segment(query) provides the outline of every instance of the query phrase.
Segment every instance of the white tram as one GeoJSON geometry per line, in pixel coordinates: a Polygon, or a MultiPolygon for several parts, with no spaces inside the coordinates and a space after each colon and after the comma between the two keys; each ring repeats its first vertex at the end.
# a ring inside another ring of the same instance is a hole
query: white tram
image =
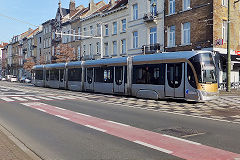
{"type": "Polygon", "coordinates": [[[158,54],[131,56],[133,57],[126,57],[105,59],[53,64],[43,65],[38,65],[33,67],[33,82],[35,86],[57,88],[67,89],[71,90],[92,92],[113,94],[128,95],[142,98],[157,99],[172,98],[192,100],[198,101],[203,100],[210,100],[218,97],[218,87],[215,72],[215,67],[212,56],[212,53],[208,51],[185,51],[183,52],[171,52],[158,54]]]}

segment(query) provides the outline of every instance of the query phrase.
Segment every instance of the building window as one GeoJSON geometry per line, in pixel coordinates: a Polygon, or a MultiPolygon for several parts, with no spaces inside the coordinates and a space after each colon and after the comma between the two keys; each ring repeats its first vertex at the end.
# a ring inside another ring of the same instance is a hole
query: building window
{"type": "Polygon", "coordinates": [[[122,22],[122,32],[126,32],[126,19],[123,19],[122,22]]]}
{"type": "Polygon", "coordinates": [[[87,55],[86,54],[86,45],[83,45],[83,56],[87,55]]]}
{"type": "Polygon", "coordinates": [[[182,43],[183,45],[187,45],[190,44],[190,24],[188,21],[187,23],[183,23],[182,26],[182,43]]]}
{"type": "Polygon", "coordinates": [[[121,52],[122,54],[126,54],[126,39],[122,39],[124,40],[121,40],[121,52]]]}
{"type": "Polygon", "coordinates": [[[86,28],[83,29],[84,35],[85,37],[87,34],[86,28]]]}
{"type": "Polygon", "coordinates": [[[108,43],[106,43],[104,44],[105,52],[105,56],[108,56],[108,43]]]}
{"type": "Polygon", "coordinates": [[[76,39],[75,34],[76,34],[74,29],[73,31],[73,41],[77,40],[76,39]]]}
{"type": "Polygon", "coordinates": [[[134,32],[133,33],[133,48],[137,48],[138,46],[138,32],[136,31],[134,32]]]}
{"type": "Polygon", "coordinates": [[[96,53],[99,54],[100,50],[100,43],[98,41],[96,44],[96,53]]]}
{"type": "Polygon", "coordinates": [[[169,0],[169,13],[170,15],[175,13],[175,0],[169,0]]]}
{"type": "Polygon", "coordinates": [[[183,11],[190,9],[190,0],[183,0],[183,11]]]}
{"type": "Polygon", "coordinates": [[[39,38],[39,44],[43,43],[42,42],[42,38],[40,36],[39,38]]]}
{"type": "Polygon", "coordinates": [[[100,36],[101,36],[101,25],[99,24],[97,24],[97,35],[100,36]]]}
{"type": "Polygon", "coordinates": [[[222,29],[222,36],[223,42],[225,42],[226,44],[227,40],[227,21],[225,20],[223,20],[222,29]]]}
{"type": "Polygon", "coordinates": [[[168,29],[168,47],[174,47],[175,45],[175,26],[170,26],[168,29]]]}
{"type": "Polygon", "coordinates": [[[81,48],[82,47],[78,46],[78,54],[77,57],[79,61],[81,57],[81,48]]]}
{"type": "Polygon", "coordinates": [[[117,33],[117,22],[113,22],[113,34],[116,35],[117,33]]]}
{"type": "Polygon", "coordinates": [[[93,55],[92,44],[89,44],[89,55],[93,55]]]}
{"type": "Polygon", "coordinates": [[[113,41],[113,55],[117,55],[117,41],[113,41]]]}
{"type": "Polygon", "coordinates": [[[228,7],[228,0],[222,0],[222,4],[223,6],[228,7]]]}
{"type": "Polygon", "coordinates": [[[82,28],[78,27],[78,33],[79,37],[78,35],[78,40],[82,39],[81,38],[81,29],[82,28]]]}
{"type": "Polygon", "coordinates": [[[108,25],[105,25],[105,36],[108,36],[109,34],[109,32],[108,25]]]}
{"type": "Polygon", "coordinates": [[[153,45],[151,44],[156,44],[157,42],[157,27],[152,27],[154,28],[150,28],[150,44],[153,45]]]}
{"type": "Polygon", "coordinates": [[[150,10],[152,15],[156,16],[157,14],[157,0],[150,0],[150,10]]]}
{"type": "Polygon", "coordinates": [[[90,35],[93,35],[93,26],[90,26],[90,35]]]}
{"type": "Polygon", "coordinates": [[[138,18],[138,4],[134,4],[133,7],[133,20],[137,20],[138,18]]]}

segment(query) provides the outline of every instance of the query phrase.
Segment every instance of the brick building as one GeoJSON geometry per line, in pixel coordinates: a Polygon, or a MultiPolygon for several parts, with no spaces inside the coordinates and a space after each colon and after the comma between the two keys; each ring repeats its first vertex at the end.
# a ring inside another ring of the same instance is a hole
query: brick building
{"type": "MultiPolygon", "coordinates": [[[[227,23],[228,9],[227,0],[165,0],[165,17],[164,21],[165,27],[164,26],[165,31],[164,40],[165,51],[174,51],[197,50],[211,50],[215,56],[215,62],[217,65],[217,72],[219,83],[225,82],[226,78],[226,68],[227,46],[227,23]]],[[[234,5],[234,0],[230,0],[231,4],[230,26],[230,30],[231,36],[230,40],[231,46],[230,44],[232,59],[232,65],[231,82],[239,82],[240,71],[239,64],[240,62],[238,56],[234,54],[236,50],[240,50],[240,20],[239,22],[240,14],[240,4],[236,3],[234,5]]]]}

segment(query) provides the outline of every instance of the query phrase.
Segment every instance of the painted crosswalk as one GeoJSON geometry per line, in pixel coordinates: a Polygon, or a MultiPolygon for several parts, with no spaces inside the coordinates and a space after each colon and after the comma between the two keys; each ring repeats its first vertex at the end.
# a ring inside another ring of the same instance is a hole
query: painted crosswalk
{"type": "Polygon", "coordinates": [[[21,101],[19,102],[34,101],[41,101],[48,100],[46,101],[62,100],[70,100],[77,99],[77,97],[71,96],[56,96],[58,95],[52,96],[36,96],[38,95],[34,96],[22,96],[18,95],[20,96],[12,95],[14,96],[4,96],[0,97],[0,101],[7,102],[14,102],[21,101]]]}

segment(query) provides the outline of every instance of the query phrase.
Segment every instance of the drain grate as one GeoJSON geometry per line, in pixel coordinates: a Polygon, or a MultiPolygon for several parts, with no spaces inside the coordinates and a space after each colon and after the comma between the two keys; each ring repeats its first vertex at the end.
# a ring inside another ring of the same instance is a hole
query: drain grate
{"type": "Polygon", "coordinates": [[[154,131],[160,132],[160,133],[169,135],[179,137],[190,137],[200,135],[205,134],[205,132],[200,130],[190,128],[180,127],[171,127],[173,128],[162,129],[160,130],[158,129],[154,131]]]}

